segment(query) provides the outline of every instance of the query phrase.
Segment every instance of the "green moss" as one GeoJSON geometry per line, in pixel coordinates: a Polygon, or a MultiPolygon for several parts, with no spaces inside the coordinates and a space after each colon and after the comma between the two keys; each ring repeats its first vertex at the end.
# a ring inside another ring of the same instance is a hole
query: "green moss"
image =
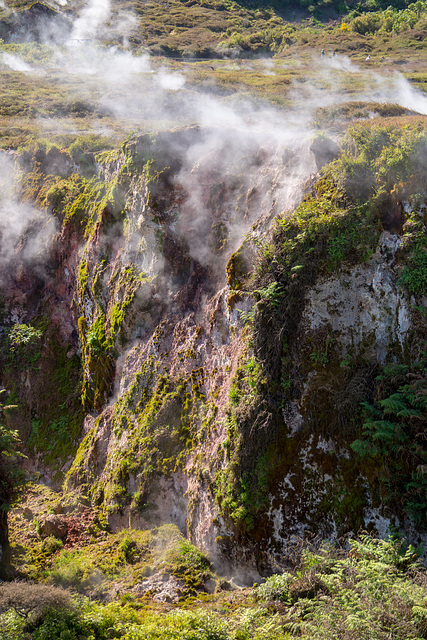
{"type": "Polygon", "coordinates": [[[427,296],[427,256],[426,252],[427,240],[427,228],[425,218],[415,209],[405,224],[402,245],[403,260],[402,270],[399,280],[399,284],[406,288],[409,292],[418,296],[427,296]]]}
{"type": "Polygon", "coordinates": [[[96,161],[101,165],[107,165],[107,166],[111,164],[118,159],[119,153],[117,150],[113,149],[109,150],[96,153],[96,161]]]}
{"type": "Polygon", "coordinates": [[[55,215],[59,215],[63,207],[64,202],[68,194],[69,190],[68,180],[60,179],[50,186],[46,193],[45,200],[45,204],[48,208],[55,215]]]}
{"type": "Polygon", "coordinates": [[[99,412],[105,404],[111,390],[111,386],[114,376],[114,356],[111,349],[111,342],[106,338],[105,327],[105,319],[103,314],[99,314],[92,325],[89,327],[83,349],[84,371],[82,390],[81,397],[83,406],[86,411],[90,411],[94,407],[99,412]]]}
{"type": "MultiPolygon", "coordinates": [[[[254,466],[253,470],[241,472],[238,467],[237,459],[227,466],[226,470],[218,473],[215,479],[216,489],[216,499],[223,513],[243,532],[250,532],[254,530],[257,516],[266,506],[268,501],[269,486],[268,477],[270,469],[269,457],[267,453],[258,458],[254,466]]],[[[239,445],[233,444],[234,454],[238,454],[239,445]]],[[[233,430],[229,429],[230,445],[233,437],[233,430]]]]}
{"type": "Polygon", "coordinates": [[[186,587],[183,597],[187,597],[190,595],[196,595],[199,590],[203,589],[205,581],[213,577],[213,573],[211,564],[207,556],[201,552],[187,540],[183,540],[174,548],[169,551],[165,558],[165,570],[183,580],[186,587]]]}
{"type": "MultiPolygon", "coordinates": [[[[82,349],[84,375],[82,393],[82,401],[86,411],[100,410],[107,400],[114,377],[116,350],[126,339],[126,321],[137,290],[146,279],[135,266],[119,264],[112,274],[109,259],[109,245],[101,252],[94,251],[95,229],[101,227],[103,231],[108,233],[108,226],[115,216],[122,213],[123,203],[120,190],[116,182],[111,183],[107,189],[101,188],[92,182],[89,188],[87,181],[86,186],[80,194],[76,206],[83,207],[82,219],[86,220],[85,233],[87,240],[83,257],[80,263],[76,280],[77,301],[82,314],[78,326],[82,349]],[[90,292],[98,303],[96,305],[90,299],[90,292]],[[99,201],[92,202],[92,196],[99,201]],[[92,319],[86,316],[91,313],[92,319]]],[[[71,208],[64,219],[64,224],[70,223],[66,216],[77,214],[71,208]]]]}
{"type": "Polygon", "coordinates": [[[248,273],[248,266],[244,258],[243,250],[242,248],[232,254],[227,264],[226,269],[228,286],[233,290],[237,290],[241,289],[246,277],[248,273]]]}
{"type": "Polygon", "coordinates": [[[146,279],[132,264],[121,269],[113,275],[110,281],[110,286],[112,289],[112,298],[120,300],[109,308],[108,319],[108,333],[111,344],[115,344],[118,339],[123,339],[123,335],[125,320],[134,299],[137,290],[146,279]]]}
{"type": "Polygon", "coordinates": [[[84,415],[79,405],[80,360],[77,356],[69,357],[68,347],[60,344],[54,333],[49,332],[46,343],[47,349],[41,354],[40,369],[44,371],[43,382],[43,395],[38,401],[33,411],[31,430],[27,443],[28,448],[42,455],[43,460],[58,472],[60,468],[69,457],[75,453],[84,415]]]}
{"type": "Polygon", "coordinates": [[[78,291],[80,295],[83,295],[85,291],[87,286],[89,273],[88,270],[88,264],[87,259],[84,258],[80,263],[79,267],[78,276],[78,291]]]}
{"type": "Polygon", "coordinates": [[[92,457],[95,452],[96,443],[98,438],[98,432],[100,420],[99,417],[94,423],[94,425],[81,441],[74,456],[72,465],[66,476],[65,483],[66,488],[71,477],[75,484],[81,488],[82,493],[89,493],[91,484],[95,479],[91,474],[89,470],[92,461],[92,457]]]}
{"type": "MultiPolygon", "coordinates": [[[[120,397],[115,404],[112,425],[112,434],[117,445],[111,449],[105,464],[103,482],[99,483],[89,472],[95,462],[91,458],[91,452],[96,445],[96,429],[82,441],[74,466],[70,472],[70,477],[91,486],[89,490],[94,498],[114,508],[134,504],[134,508],[145,509],[150,486],[156,476],[172,473],[178,465],[184,464],[190,452],[197,442],[201,412],[206,400],[203,393],[204,373],[202,368],[193,370],[188,377],[171,379],[163,369],[161,355],[148,357],[125,394],[120,397]],[[136,487],[137,498],[127,491],[128,481],[131,476],[136,487]]],[[[204,429],[208,429],[214,414],[205,415],[204,429]]]]}

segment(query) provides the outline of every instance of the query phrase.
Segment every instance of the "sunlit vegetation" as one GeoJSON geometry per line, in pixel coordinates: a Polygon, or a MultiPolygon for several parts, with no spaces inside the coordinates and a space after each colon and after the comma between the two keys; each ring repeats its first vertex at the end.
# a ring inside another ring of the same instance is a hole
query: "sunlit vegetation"
{"type": "MultiPolygon", "coordinates": [[[[113,4],[117,10],[132,8],[138,19],[128,45],[135,56],[148,52],[160,59],[168,57],[173,69],[184,74],[190,88],[204,89],[222,99],[239,92],[250,98],[266,100],[281,106],[287,104],[288,94],[296,81],[310,75],[312,59],[324,47],[328,57],[334,52],[349,55],[354,62],[364,63],[367,53],[371,54],[371,65],[388,71],[398,68],[423,90],[425,86],[425,75],[421,64],[425,51],[425,2],[409,3],[408,7],[382,8],[370,5],[375,11],[358,15],[356,11],[342,22],[320,22],[313,18],[300,22],[289,22],[285,13],[256,2],[241,3],[217,1],[207,2],[184,2],[173,0],[167,4],[128,2],[113,4]],[[254,58],[279,56],[285,64],[266,67],[262,61],[254,58]],[[412,67],[407,72],[405,66],[409,61],[412,67]]],[[[0,66],[2,89],[0,104],[1,131],[0,148],[15,148],[37,135],[41,124],[48,136],[61,142],[63,135],[85,129],[86,125],[101,127],[119,139],[142,124],[124,113],[119,120],[108,105],[108,87],[87,76],[83,85],[74,74],[68,75],[66,59],[61,61],[56,47],[32,42],[3,42],[0,47],[0,66]],[[28,67],[15,70],[7,56],[15,56],[28,67]]],[[[145,114],[144,129],[163,128],[175,123],[154,121],[153,114],[145,114]]],[[[14,6],[20,10],[31,5],[27,2],[7,2],[6,6],[14,6]]],[[[307,8],[307,16],[322,7],[315,2],[307,8]]],[[[118,50],[123,49],[123,43],[117,42],[118,50]]],[[[324,3],[323,8],[326,12],[331,8],[324,3]]],[[[184,114],[175,114],[182,120],[184,114]]],[[[113,102],[115,93],[111,87],[113,102]]],[[[69,59],[68,66],[75,64],[69,59]]]]}
{"type": "MultiPolygon", "coordinates": [[[[127,640],[290,640],[297,638],[339,640],[350,638],[357,640],[386,640],[392,634],[398,640],[420,639],[425,636],[427,583],[425,570],[417,560],[417,551],[403,541],[394,540],[382,541],[365,536],[360,539],[350,539],[345,549],[326,544],[318,549],[307,547],[296,560],[295,567],[267,578],[262,584],[236,591],[227,581],[217,581],[215,594],[200,593],[194,597],[186,597],[162,610],[158,605],[150,604],[146,596],[135,595],[121,582],[121,601],[101,605],[82,596],[70,597],[67,591],[47,585],[28,585],[21,583],[0,584],[0,619],[4,640],[64,640],[121,638],[127,640]]],[[[129,530],[118,545],[116,554],[121,557],[118,566],[138,567],[140,551],[136,543],[137,533],[129,530]]],[[[194,575],[198,572],[200,554],[193,549],[188,571],[194,575]]],[[[103,583],[99,573],[96,578],[98,584],[103,583]]],[[[163,571],[172,570],[166,562],[163,571]]],[[[78,581],[79,588],[85,583],[78,581]]]]}

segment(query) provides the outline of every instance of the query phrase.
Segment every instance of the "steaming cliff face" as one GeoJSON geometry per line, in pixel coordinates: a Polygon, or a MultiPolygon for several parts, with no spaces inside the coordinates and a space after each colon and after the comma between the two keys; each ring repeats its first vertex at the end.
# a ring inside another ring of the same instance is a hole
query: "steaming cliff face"
{"type": "MultiPolygon", "coordinates": [[[[75,173],[76,166],[66,152],[42,149],[21,155],[21,197],[31,200],[54,235],[32,255],[26,250],[43,222],[28,216],[30,227],[8,241],[14,269],[3,278],[3,329],[9,351],[3,350],[3,384],[19,396],[19,416],[13,417],[32,452],[32,464],[43,471],[45,480],[77,488],[108,511],[111,526],[151,526],[172,521],[215,558],[256,565],[264,573],[274,557],[282,557],[294,537],[309,529],[326,538],[362,526],[384,527],[381,490],[371,467],[358,465],[349,446],[358,434],[354,418],[362,401],[374,398],[375,379],[385,362],[415,360],[426,328],[417,308],[425,299],[396,285],[402,274],[400,242],[408,244],[408,233],[383,231],[354,212],[341,231],[322,236],[323,222],[303,223],[312,204],[330,196],[328,183],[320,181],[316,199],[310,200],[316,161],[307,143],[254,142],[236,132],[194,127],[130,138],[120,150],[85,159],[84,175],[75,173]],[[300,231],[293,231],[291,212],[282,217],[277,231],[271,232],[272,221],[281,211],[294,208],[305,191],[306,203],[299,214],[300,231]],[[314,243],[293,257],[301,241],[314,243]],[[262,280],[270,269],[276,280],[262,280]],[[15,328],[29,322],[24,334],[15,328]]],[[[324,221],[345,220],[346,210],[330,213],[344,199],[341,193],[328,201],[324,221]]]]}
{"type": "MultiPolygon", "coordinates": [[[[239,314],[250,310],[251,300],[232,293],[227,283],[226,263],[254,222],[260,235],[267,230],[276,211],[298,198],[300,177],[310,165],[308,148],[301,148],[301,162],[291,163],[281,147],[248,147],[243,140],[233,150],[216,131],[195,128],[157,136],[155,143],[147,136],[130,141],[119,159],[101,169],[102,175],[117,186],[126,210],[126,232],[116,219],[93,233],[84,250],[83,267],[86,278],[75,301],[82,315],[79,324],[85,366],[86,397],[102,414],[85,420],[86,437],[67,480],[75,486],[88,482],[95,468],[98,477],[92,488],[93,496],[119,510],[126,507],[123,490],[132,498],[132,521],[144,527],[171,520],[190,532],[205,547],[212,547],[218,530],[212,521],[217,512],[213,495],[208,488],[217,469],[218,447],[224,440],[229,385],[240,354],[246,347],[241,335],[243,324],[239,314]],[[111,352],[106,352],[108,340],[119,355],[115,372],[99,362],[110,364],[111,352]],[[104,267],[101,283],[96,280],[101,249],[104,267]],[[95,325],[100,344],[93,345],[95,325]],[[119,341],[112,342],[113,330],[119,341]],[[115,319],[123,313],[121,324],[115,319]]],[[[253,247],[249,253],[253,259],[257,250],[253,247]]]]}

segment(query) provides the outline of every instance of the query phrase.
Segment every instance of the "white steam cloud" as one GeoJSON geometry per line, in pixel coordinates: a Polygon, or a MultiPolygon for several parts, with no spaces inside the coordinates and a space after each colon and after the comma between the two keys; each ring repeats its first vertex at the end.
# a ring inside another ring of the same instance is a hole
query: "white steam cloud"
{"type": "Polygon", "coordinates": [[[394,103],[423,115],[427,115],[427,95],[422,93],[412,86],[408,80],[403,76],[397,72],[389,77],[382,77],[376,74],[371,77],[371,91],[364,94],[364,99],[368,101],[390,103],[394,103]]]}
{"type": "Polygon", "coordinates": [[[336,56],[326,57],[321,60],[322,65],[327,67],[331,69],[334,69],[348,73],[356,73],[360,72],[360,67],[353,62],[348,56],[344,55],[334,55],[336,56]]]}
{"type": "Polygon", "coordinates": [[[15,172],[13,160],[6,152],[0,152],[0,274],[5,277],[11,264],[22,260],[27,263],[31,263],[36,272],[41,275],[46,257],[46,253],[56,229],[56,224],[54,218],[44,212],[38,211],[30,205],[19,201],[14,191],[14,178],[15,172]]]}
{"type": "Polygon", "coordinates": [[[96,38],[100,30],[107,22],[111,14],[111,0],[91,0],[84,8],[79,16],[74,23],[71,38],[79,40],[92,39],[96,38]]]}
{"type": "Polygon", "coordinates": [[[184,86],[185,82],[185,78],[182,74],[178,73],[170,73],[163,69],[158,75],[158,81],[161,87],[167,90],[176,91],[180,89],[184,86]]]}
{"type": "Polygon", "coordinates": [[[395,104],[421,114],[426,114],[427,104],[427,96],[418,90],[403,76],[398,72],[391,72],[378,73],[367,66],[363,68],[353,63],[348,56],[338,55],[321,58],[313,58],[311,73],[303,83],[296,82],[292,94],[292,101],[301,121],[304,117],[306,122],[311,119],[316,108],[336,105],[350,101],[370,102],[388,104],[395,104]]]}
{"type": "Polygon", "coordinates": [[[33,68],[20,58],[15,55],[7,53],[2,53],[0,59],[3,63],[12,70],[27,73],[34,73],[35,71],[33,68]]]}
{"type": "MultiPolygon", "coordinates": [[[[98,40],[108,25],[109,37],[118,31],[118,24],[128,34],[136,23],[136,18],[130,13],[121,13],[112,21],[112,0],[90,0],[72,26],[69,46],[58,47],[56,61],[50,63],[49,73],[65,83],[79,81],[79,89],[101,117],[92,121],[92,131],[111,131],[102,121],[102,113],[129,124],[129,130],[155,130],[157,122],[162,130],[184,124],[199,125],[205,129],[205,135],[194,140],[185,151],[173,183],[184,191],[175,230],[186,240],[191,255],[203,265],[212,266],[212,249],[206,239],[212,224],[228,226],[228,248],[236,247],[261,213],[268,217],[297,204],[302,182],[316,170],[309,147],[313,132],[311,122],[316,109],[352,100],[394,103],[427,114],[427,97],[416,90],[399,74],[379,74],[356,65],[347,56],[337,55],[314,58],[305,82],[297,84],[289,95],[292,106],[285,111],[264,103],[253,104],[247,99],[223,98],[219,89],[211,85],[208,92],[194,87],[187,81],[185,73],[155,67],[147,55],[136,55],[117,47],[100,47],[98,40]],[[222,198],[222,213],[208,187],[215,184],[222,198]],[[349,93],[348,84],[353,77],[357,81],[349,93]]],[[[6,243],[6,256],[12,256],[17,237],[36,213],[24,208],[13,220],[8,234],[6,222],[11,211],[20,209],[10,197],[2,195],[2,233],[6,243]]],[[[26,73],[44,72],[43,67],[35,69],[15,56],[3,53],[1,59],[9,68],[26,73]]],[[[240,62],[239,65],[264,64],[264,73],[275,74],[275,64],[269,60],[264,62],[240,62]]],[[[66,124],[58,120],[58,128],[65,130],[66,124]]]]}

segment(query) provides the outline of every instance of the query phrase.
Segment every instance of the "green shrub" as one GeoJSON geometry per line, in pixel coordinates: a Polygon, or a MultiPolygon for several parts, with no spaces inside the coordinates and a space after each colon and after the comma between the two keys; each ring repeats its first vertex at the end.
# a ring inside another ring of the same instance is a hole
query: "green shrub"
{"type": "Polygon", "coordinates": [[[123,640],[232,640],[232,635],[228,633],[228,626],[226,622],[220,619],[216,615],[205,612],[201,612],[179,611],[179,610],[163,616],[147,616],[141,624],[135,624],[128,625],[126,633],[122,636],[123,640]]]}
{"type": "Polygon", "coordinates": [[[256,589],[255,595],[258,600],[265,602],[274,601],[278,601],[286,603],[290,603],[289,590],[289,584],[296,578],[291,574],[286,572],[282,574],[277,574],[270,577],[256,589]]]}
{"type": "Polygon", "coordinates": [[[402,247],[402,251],[405,256],[405,260],[399,280],[399,284],[407,288],[410,293],[423,296],[427,296],[427,254],[426,250],[427,242],[427,225],[415,210],[405,226],[402,247]]]}
{"type": "Polygon", "coordinates": [[[7,340],[7,346],[9,350],[7,361],[14,366],[20,366],[18,367],[28,366],[35,368],[37,360],[39,359],[41,351],[41,339],[44,332],[29,324],[14,324],[8,333],[7,340]]]}
{"type": "Polygon", "coordinates": [[[71,587],[79,591],[83,591],[91,585],[96,585],[102,578],[102,573],[96,566],[92,558],[86,554],[84,550],[75,549],[71,551],[65,550],[55,559],[52,570],[48,579],[55,585],[66,587],[71,587]]]}
{"type": "Polygon", "coordinates": [[[205,554],[200,551],[187,540],[182,540],[177,546],[168,552],[165,559],[166,565],[165,569],[169,571],[174,575],[179,576],[185,583],[190,592],[194,592],[203,587],[204,581],[212,575],[211,563],[205,554]]]}
{"type": "Polygon", "coordinates": [[[427,15],[427,2],[420,0],[403,9],[395,9],[391,6],[382,11],[368,12],[356,17],[350,22],[350,30],[363,35],[379,33],[399,32],[413,28],[421,17],[427,15]]]}

